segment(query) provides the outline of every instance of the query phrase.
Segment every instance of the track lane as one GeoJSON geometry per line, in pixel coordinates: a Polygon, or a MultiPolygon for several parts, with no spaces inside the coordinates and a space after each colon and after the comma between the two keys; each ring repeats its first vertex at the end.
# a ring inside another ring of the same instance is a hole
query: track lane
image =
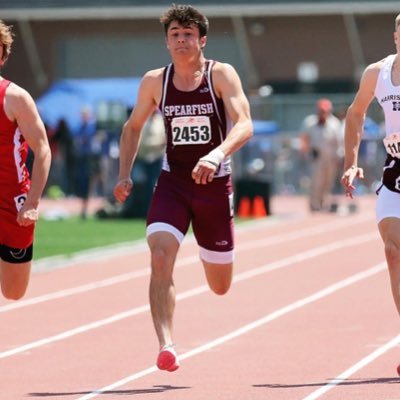
{"type": "MultiPolygon", "coordinates": [[[[45,328],[51,328],[51,336],[43,337],[43,328],[41,324],[37,325],[43,338],[0,352],[0,358],[5,358],[18,353],[67,338],[114,322],[123,319],[130,317],[149,310],[148,305],[144,304],[137,306],[132,310],[123,310],[108,316],[111,312],[110,307],[122,302],[129,301],[130,291],[126,283],[124,283],[125,291],[120,291],[118,297],[111,303],[107,302],[100,309],[96,308],[98,299],[97,294],[84,293],[80,301],[86,308],[80,307],[77,312],[73,306],[74,299],[65,299],[61,308],[66,311],[62,314],[53,312],[58,305],[47,304],[42,311],[43,323],[48,322],[48,315],[53,315],[51,327],[48,323],[45,328]],[[64,323],[68,324],[73,319],[80,321],[80,325],[59,333],[59,326],[64,323]],[[102,318],[88,323],[84,323],[94,311],[101,311],[102,318]]],[[[276,261],[235,274],[234,282],[238,282],[256,277],[278,269],[290,267],[294,264],[314,258],[319,255],[337,251],[355,244],[373,240],[377,236],[373,232],[351,238],[343,239],[317,247],[276,261]]],[[[195,274],[188,270],[180,270],[176,277],[177,287],[182,287],[196,275],[199,283],[202,279],[202,269],[197,269],[195,274]],[[178,284],[181,274],[185,277],[181,279],[182,285],[178,284]]],[[[178,293],[178,300],[193,296],[208,291],[207,286],[203,284],[195,287],[190,286],[182,293],[178,293]]],[[[138,288],[136,295],[140,298],[147,298],[147,288],[144,281],[138,288]]],[[[108,291],[108,295],[103,293],[104,298],[109,299],[113,297],[112,288],[103,288],[103,292],[108,291]]],[[[6,317],[12,327],[14,320],[18,320],[18,315],[12,314],[6,317]]],[[[256,256],[253,263],[260,262],[260,257],[256,256]]],[[[18,337],[18,333],[14,332],[14,340],[18,337]]],[[[30,329],[29,334],[37,333],[30,329]]],[[[27,333],[21,332],[25,338],[27,333]]],[[[252,257],[248,255],[247,262],[252,257]]],[[[118,311],[120,306],[116,306],[118,311]]],[[[2,336],[0,332],[0,341],[2,336]]]]}
{"type": "MultiPolygon", "coordinates": [[[[368,210],[365,222],[344,224],[340,227],[329,229],[330,224],[348,220],[327,215],[263,224],[263,228],[239,234],[237,268],[232,292],[220,299],[201,288],[205,280],[192,246],[186,245],[179,257],[193,257],[192,265],[176,269],[176,279],[179,292],[198,286],[201,293],[177,303],[176,333],[180,354],[183,355],[218,337],[223,336],[267,313],[272,313],[345,277],[362,271],[374,262],[381,262],[383,254],[373,221],[368,210]],[[249,272],[251,268],[281,263],[284,258],[287,265],[261,273],[249,272]],[[335,248],[332,243],[364,235],[364,240],[335,248]],[[332,249],[309,257],[304,257],[314,246],[332,249]],[[226,316],[233,309],[238,311],[237,318],[231,319],[226,316]],[[283,282],[289,283],[290,293],[285,293],[283,282]],[[307,229],[314,230],[313,234],[301,236],[307,229]],[[192,318],[194,310],[198,315],[197,321],[192,318]],[[274,239],[278,235],[282,236],[281,241],[274,239]],[[251,237],[249,245],[245,236],[251,237]]],[[[148,311],[126,318],[111,324],[1,360],[1,370],[4,374],[4,391],[10,399],[31,397],[62,398],[78,398],[87,395],[90,391],[152,367],[157,346],[148,311]],[[25,377],[22,389],[16,387],[15,375],[25,377]],[[35,366],[40,364],[47,373],[41,373],[35,366]]],[[[283,322],[299,319],[296,326],[302,331],[307,309],[315,311],[314,305],[326,307],[326,301],[318,301],[277,319],[268,324],[214,348],[183,360],[183,368],[176,374],[167,374],[157,371],[114,389],[109,394],[102,394],[101,398],[122,398],[135,395],[158,396],[162,393],[163,399],[211,398],[231,399],[232,393],[239,395],[241,399],[264,399],[272,393],[274,399],[284,399],[289,389],[284,385],[296,385],[282,378],[276,380],[281,387],[266,387],[256,379],[270,362],[274,370],[279,370],[280,354],[274,356],[265,338],[282,337],[283,343],[278,348],[286,350],[285,343],[290,335],[283,322]],[[247,347],[245,363],[240,362],[241,346],[247,347]],[[226,360],[231,358],[234,369],[227,368],[226,360]],[[261,353],[259,349],[266,349],[260,365],[258,360],[261,353]],[[224,371],[224,379],[216,371],[224,371]],[[232,355],[239,354],[239,363],[232,355]]],[[[54,299],[1,313],[1,319],[14,315],[13,319],[4,321],[6,326],[14,325],[22,331],[21,340],[32,325],[29,314],[33,314],[43,331],[47,329],[52,313],[63,313],[66,327],[70,327],[81,320],[95,320],[96,314],[107,315],[114,309],[120,312],[122,307],[146,305],[148,277],[144,276],[71,295],[66,298],[54,299]]],[[[76,284],[86,284],[97,277],[95,271],[104,269],[97,280],[108,279],[112,276],[107,268],[92,266],[85,262],[79,267],[34,275],[33,280],[37,286],[37,296],[47,292],[39,291],[43,276],[48,285],[43,290],[49,290],[53,274],[77,274],[76,284]],[[81,271],[89,271],[89,276],[81,277],[81,271]]],[[[393,314],[381,311],[381,319],[373,319],[369,330],[389,338],[396,330],[393,314]]],[[[309,382],[325,385],[327,378],[318,379],[317,371],[311,371],[314,379],[309,379],[298,370],[299,386],[304,385],[300,393],[291,391],[292,399],[309,394],[315,386],[307,386],[309,382]]],[[[379,293],[388,293],[387,278],[384,273],[378,273],[378,286],[372,277],[364,279],[379,293]]],[[[359,341],[364,347],[355,355],[366,354],[365,347],[380,341],[375,335],[359,341]]],[[[317,336],[298,338],[306,350],[310,341],[326,346],[317,336]]],[[[346,364],[346,359],[334,368],[332,377],[336,376],[358,360],[346,364]]],[[[135,267],[128,255],[122,269],[118,270],[121,275],[135,267]]],[[[362,287],[363,292],[368,294],[368,285],[354,285],[340,292],[359,293],[354,288],[362,287]]],[[[347,324],[366,315],[356,310],[356,314],[347,316],[342,323],[347,324]]],[[[392,350],[366,367],[371,368],[385,358],[394,359],[392,350]]],[[[15,342],[16,336],[4,335],[5,347],[15,342]]],[[[346,386],[340,386],[331,390],[326,396],[337,393],[346,386]]],[[[295,357],[301,366],[302,352],[294,351],[295,357]]],[[[331,294],[333,304],[344,296],[331,294]]],[[[345,311],[353,310],[348,304],[340,307],[345,311]]],[[[391,298],[387,297],[387,304],[392,312],[391,298]]],[[[332,313],[331,305],[321,314],[332,313]]],[[[320,359],[316,357],[316,366],[321,369],[320,359]]],[[[349,216],[348,221],[355,221],[356,216],[349,216]]]]}

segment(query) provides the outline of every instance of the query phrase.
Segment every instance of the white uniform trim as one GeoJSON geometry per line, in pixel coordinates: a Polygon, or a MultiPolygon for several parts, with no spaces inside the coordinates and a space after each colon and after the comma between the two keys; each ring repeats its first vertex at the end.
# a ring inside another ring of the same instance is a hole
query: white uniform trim
{"type": "Polygon", "coordinates": [[[200,247],[199,252],[200,259],[210,263],[219,264],[228,264],[233,262],[234,260],[234,253],[232,249],[232,251],[224,252],[219,252],[208,250],[204,248],[200,247]]]}
{"type": "Polygon", "coordinates": [[[173,226],[169,224],[165,223],[157,222],[158,223],[153,223],[147,226],[146,233],[147,237],[152,234],[158,232],[168,232],[172,234],[177,240],[179,244],[181,244],[184,238],[184,234],[177,229],[173,226]]]}
{"type": "Polygon", "coordinates": [[[391,191],[384,186],[382,186],[379,192],[377,201],[376,206],[376,222],[379,224],[383,219],[391,217],[400,218],[400,193],[398,193],[391,191]]]}
{"type": "Polygon", "coordinates": [[[165,74],[165,79],[163,83],[163,91],[161,105],[161,111],[164,116],[165,101],[166,101],[167,90],[169,79],[170,74],[172,66],[172,63],[168,65],[165,74]]]}
{"type": "Polygon", "coordinates": [[[22,134],[18,128],[15,132],[13,140],[14,144],[14,149],[13,154],[14,152],[14,160],[17,173],[18,177],[18,183],[22,182],[25,176],[24,175],[24,170],[22,166],[22,160],[20,151],[21,145],[21,138],[22,134]]]}
{"type": "Polygon", "coordinates": [[[384,111],[385,119],[385,125],[386,137],[394,133],[400,132],[400,111],[398,111],[400,104],[400,90],[399,86],[394,86],[391,77],[391,73],[396,54],[386,56],[379,74],[374,94],[378,102],[384,111]]]}

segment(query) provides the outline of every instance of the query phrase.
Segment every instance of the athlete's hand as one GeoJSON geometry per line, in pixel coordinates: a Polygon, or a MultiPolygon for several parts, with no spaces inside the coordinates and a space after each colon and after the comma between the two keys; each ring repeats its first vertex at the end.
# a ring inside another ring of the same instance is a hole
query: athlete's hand
{"type": "Polygon", "coordinates": [[[345,190],[345,194],[347,198],[348,197],[353,198],[353,192],[355,189],[355,185],[354,187],[353,182],[356,178],[363,179],[364,179],[364,174],[363,169],[356,166],[352,166],[345,171],[341,179],[341,182],[345,190]]]}
{"type": "Polygon", "coordinates": [[[39,213],[37,208],[31,207],[28,205],[24,204],[24,205],[20,210],[18,213],[17,218],[17,223],[21,226],[28,226],[33,224],[36,223],[39,217],[39,213]]]}
{"type": "Polygon", "coordinates": [[[199,160],[198,162],[192,171],[192,177],[198,185],[199,184],[206,184],[214,179],[214,175],[217,169],[217,166],[212,163],[205,160],[199,160]]]}
{"type": "Polygon", "coordinates": [[[132,191],[133,183],[131,179],[123,179],[119,181],[118,181],[114,188],[114,191],[113,191],[115,199],[118,201],[116,202],[122,203],[125,201],[132,191]]]}

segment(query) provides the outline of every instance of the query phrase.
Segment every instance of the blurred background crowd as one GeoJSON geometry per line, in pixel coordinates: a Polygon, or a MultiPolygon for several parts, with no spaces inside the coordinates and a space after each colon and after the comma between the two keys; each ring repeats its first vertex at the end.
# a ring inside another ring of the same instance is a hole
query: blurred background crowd
{"type": "MultiPolygon", "coordinates": [[[[250,216],[252,212],[247,203],[262,198],[264,215],[271,214],[270,197],[276,195],[308,195],[310,211],[338,211],[342,194],[338,181],[342,172],[344,116],[357,88],[361,72],[368,64],[394,52],[394,45],[388,39],[393,31],[393,20],[399,11],[397,1],[354,1],[340,0],[333,4],[329,1],[272,0],[232,1],[203,0],[191,3],[206,13],[210,21],[209,40],[205,49],[205,57],[233,64],[239,73],[251,104],[255,137],[235,156],[233,165],[236,190],[236,212],[242,216],[250,216]]],[[[162,0],[149,2],[138,0],[0,0],[1,18],[13,25],[16,37],[13,55],[2,74],[26,88],[35,98],[46,126],[53,154],[53,162],[46,192],[47,197],[76,197],[82,200],[81,217],[86,218],[88,201],[93,197],[104,198],[104,206],[96,213],[100,217],[145,217],[154,183],[160,169],[165,141],[162,120],[157,113],[146,126],[137,163],[133,170],[134,194],[123,207],[116,205],[112,197],[112,189],[117,179],[120,134],[122,125],[134,106],[141,77],[146,71],[169,63],[159,16],[170,3],[162,0]]],[[[378,104],[373,104],[369,111],[360,153],[360,164],[365,170],[366,179],[358,184],[358,194],[372,193],[379,183],[384,157],[382,116],[378,104]]]]}

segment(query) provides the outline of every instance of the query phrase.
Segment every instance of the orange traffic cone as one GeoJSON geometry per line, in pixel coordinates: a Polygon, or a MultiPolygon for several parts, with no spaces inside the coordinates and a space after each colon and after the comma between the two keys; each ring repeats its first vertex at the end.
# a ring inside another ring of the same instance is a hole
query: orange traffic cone
{"type": "Polygon", "coordinates": [[[240,200],[238,210],[238,216],[244,218],[250,217],[251,215],[251,203],[249,198],[248,197],[244,197],[240,200]]]}
{"type": "Polygon", "coordinates": [[[257,196],[254,198],[253,205],[253,217],[258,218],[262,218],[266,216],[267,216],[267,212],[265,206],[264,200],[262,196],[257,196]]]}

